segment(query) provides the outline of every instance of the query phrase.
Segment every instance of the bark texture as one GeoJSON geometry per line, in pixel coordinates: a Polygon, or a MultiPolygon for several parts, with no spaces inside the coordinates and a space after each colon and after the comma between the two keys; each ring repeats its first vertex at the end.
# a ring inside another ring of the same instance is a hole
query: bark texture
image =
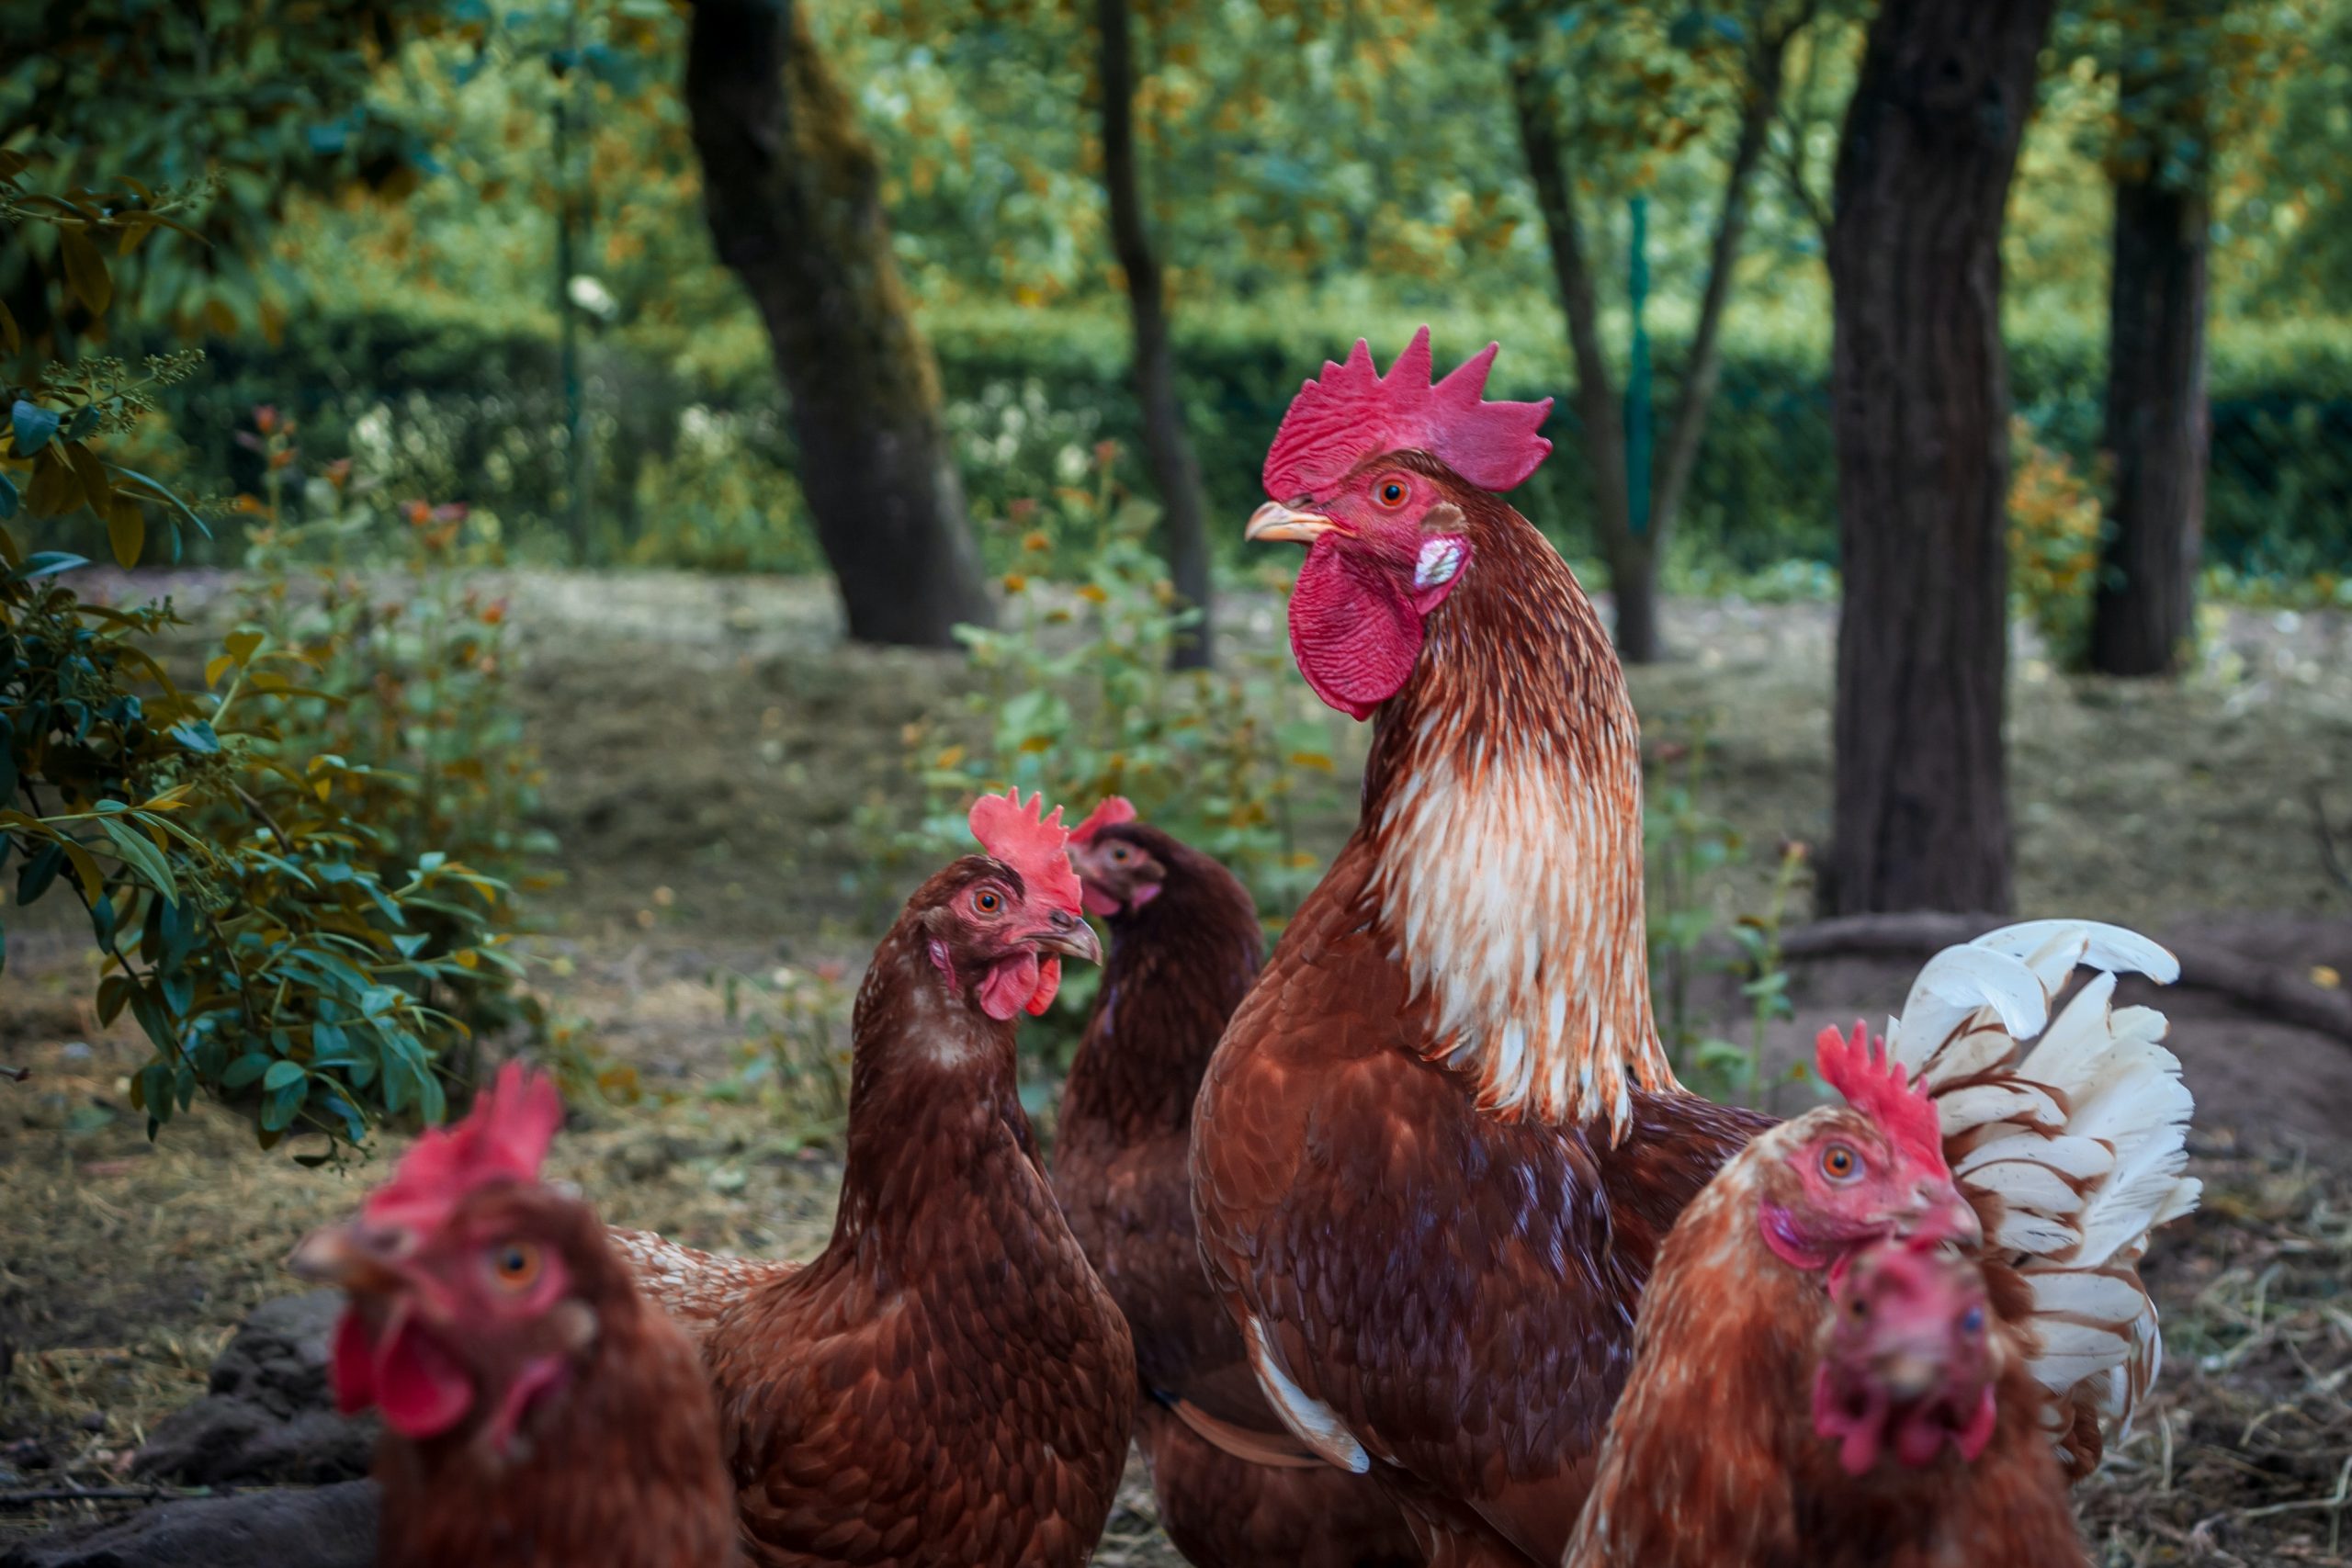
{"type": "Polygon", "coordinates": [[[2036,57],[2052,20],[2052,0],[1886,0],[1872,23],[1838,152],[1829,257],[1836,307],[1832,379],[1844,592],[1837,660],[1834,843],[1822,870],[1825,913],[1913,909],[2006,910],[2013,898],[2003,728],[2007,655],[2007,377],[1999,328],[2001,231],[2007,192],[2036,85],[2036,57]]]}
{"type": "Polygon", "coordinates": [[[1147,457],[1161,503],[1164,547],[1179,600],[1199,612],[1199,620],[1179,640],[1171,660],[1179,667],[1207,667],[1214,660],[1211,555],[1205,530],[1205,508],[1197,463],[1187,434],[1178,394],[1163,273],[1151,244],[1142,197],[1133,117],[1134,82],[1128,0],[1098,0],[1099,66],[1105,186],[1113,246],[1125,280],[1134,335],[1133,374],[1143,423],[1147,457]]]}
{"type": "MultiPolygon", "coordinates": [[[[2094,671],[2127,677],[2175,673],[2193,642],[2194,583],[2200,558],[2210,437],[2205,346],[2210,210],[2201,168],[2185,178],[2168,175],[2154,159],[2143,159],[2116,180],[2105,446],[2114,463],[2112,498],[2093,612],[2089,660],[2094,671]]],[[[2201,128],[2182,128],[2201,141],[2201,128]]]]}
{"type": "Polygon", "coordinates": [[[957,622],[988,623],[993,616],[941,415],[937,372],[895,269],[876,154],[855,125],[850,102],[818,51],[803,10],[787,0],[698,0],[691,25],[684,89],[705,178],[707,216],[719,256],[741,279],[763,319],[790,401],[801,486],[843,600],[851,636],[864,641],[946,647],[957,622]]]}

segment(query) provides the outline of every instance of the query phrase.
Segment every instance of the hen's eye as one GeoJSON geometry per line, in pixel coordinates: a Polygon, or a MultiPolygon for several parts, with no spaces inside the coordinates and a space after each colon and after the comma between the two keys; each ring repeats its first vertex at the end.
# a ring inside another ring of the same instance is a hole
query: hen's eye
{"type": "Polygon", "coordinates": [[[1853,1149],[1844,1144],[1832,1144],[1824,1150],[1820,1162],[1820,1168],[1824,1175],[1835,1181],[1843,1182],[1852,1180],[1859,1173],[1861,1165],[1859,1156],[1853,1149]]]}
{"type": "Polygon", "coordinates": [[[1393,479],[1382,484],[1377,492],[1377,498],[1384,506],[1393,507],[1400,505],[1407,496],[1407,488],[1400,482],[1393,479]]]}
{"type": "Polygon", "coordinates": [[[1125,863],[1131,857],[1129,850],[1122,845],[1113,847],[1110,852],[1110,859],[1116,863],[1125,863]]]}
{"type": "Polygon", "coordinates": [[[985,915],[992,915],[1000,911],[1002,907],[1002,897],[995,891],[982,890],[974,897],[974,906],[978,912],[985,915]]]}
{"type": "Polygon", "coordinates": [[[498,1281],[506,1288],[519,1291],[526,1288],[537,1279],[542,1268],[541,1253],[537,1247],[527,1242],[513,1241],[500,1245],[492,1251],[492,1266],[498,1281]]]}

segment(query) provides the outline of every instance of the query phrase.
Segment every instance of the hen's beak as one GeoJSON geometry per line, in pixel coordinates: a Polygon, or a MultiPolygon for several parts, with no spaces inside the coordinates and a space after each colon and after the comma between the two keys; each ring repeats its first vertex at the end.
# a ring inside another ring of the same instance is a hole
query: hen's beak
{"type": "Polygon", "coordinates": [[[1078,915],[1057,909],[1050,912],[1047,926],[1030,938],[1039,948],[1096,964],[1102,962],[1099,940],[1091,926],[1078,915]]]}
{"type": "Polygon", "coordinates": [[[1909,1202],[1887,1216],[1891,1232],[1928,1243],[1951,1242],[1971,1249],[1982,1243],[1982,1224],[1971,1203],[1947,1180],[1921,1179],[1909,1202]]]}
{"type": "Polygon", "coordinates": [[[1245,539],[1251,542],[1283,541],[1309,544],[1340,525],[1329,517],[1295,510],[1279,502],[1268,502],[1252,514],[1245,528],[1245,539]]]}
{"type": "Polygon", "coordinates": [[[322,1227],[307,1236],[288,1258],[288,1268],[298,1276],[313,1283],[339,1287],[356,1293],[386,1293],[401,1287],[403,1280],[378,1240],[363,1234],[356,1222],[322,1227]]]}

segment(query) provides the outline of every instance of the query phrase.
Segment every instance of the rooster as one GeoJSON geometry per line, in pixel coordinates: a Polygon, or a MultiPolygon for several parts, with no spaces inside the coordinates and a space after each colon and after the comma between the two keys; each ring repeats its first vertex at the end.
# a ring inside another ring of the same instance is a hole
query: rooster
{"type": "Polygon", "coordinates": [[[1591,1483],[1603,1427],[1631,1364],[1634,1314],[1661,1243],[1684,1207],[1770,1118],[1691,1097],[1677,1083],[1652,1020],[1645,941],[1637,727],[1618,662],[1590,602],[1548,542],[1496,494],[1526,479],[1551,449],[1537,433],[1550,404],[1483,401],[1495,344],[1434,385],[1426,328],[1383,378],[1363,343],[1302,389],[1276,434],[1248,536],[1309,547],[1290,604],[1290,645],[1304,676],[1328,705],[1374,723],[1358,828],[1290,926],[1214,1055],[1193,1117],[1193,1198],[1205,1261],[1277,1416],[1316,1451],[1390,1488],[1437,1564],[1558,1562],[1591,1483]]]}
{"type": "Polygon", "coordinates": [[[1931,959],[1883,1043],[1826,1031],[1817,1043],[1820,1073],[1853,1107],[1816,1110],[1762,1134],[1724,1167],[1668,1236],[1642,1305],[1634,1365],[1566,1568],[1707,1568],[1736,1562],[1931,1568],[1965,1540],[1971,1560],[2046,1568],[2086,1561],[2067,1503],[2067,1482],[2097,1461],[2103,1426],[2126,1420],[2160,1363],[2155,1315],[2135,1274],[2149,1230],[2194,1208],[2199,1184],[2182,1175],[2188,1098],[2153,1010],[2111,1008],[2115,969],[2172,976],[2170,955],[2116,928],[2052,920],[2008,928],[1931,959]],[[1894,1236],[1880,1219],[1907,1187],[1929,1212],[1894,1236]],[[2044,1032],[2049,1005],[2081,963],[2097,971],[2044,1032]]]}
{"type": "Polygon", "coordinates": [[[1101,987],[1062,1098],[1053,1158],[1053,1182],[1073,1230],[1135,1334],[1139,1387],[1136,1437],[1150,1470],[1162,1525],[1181,1553],[1201,1568],[1398,1568],[1422,1561],[1395,1506],[1373,1482],[1332,1468],[1290,1436],[1256,1387],[1238,1337],[1204,1276],[1190,1204],[1187,1163],[1193,1105],[1204,1069],[1227,1019],[1259,971],[1263,940],[1251,896],[1222,864],[1157,828],[1137,821],[1127,800],[1109,798],[1069,834],[1087,912],[1105,919],[1112,939],[1101,987]]]}
{"type": "Polygon", "coordinates": [[[333,1344],[332,1382],[345,1412],[380,1407],[386,1426],[374,1471],[382,1489],[379,1559],[385,1568],[562,1568],[591,1562],[616,1568],[723,1568],[736,1562],[733,1492],[721,1457],[717,1411],[692,1347],[662,1313],[643,1301],[589,1207],[541,1182],[537,1171],[562,1115],[554,1088],[511,1063],[457,1128],[427,1132],[353,1221],[311,1234],[290,1260],[297,1272],[350,1293],[333,1344]]]}
{"type": "Polygon", "coordinates": [[[1106,1519],[1125,1460],[1136,1383],[1129,1331],[1062,1218],[1016,1093],[1014,1023],[1051,1003],[1062,956],[1098,959],[1059,818],[1012,793],[976,803],[969,824],[987,853],[960,859],[919,888],[877,949],[856,999],[846,1161],[834,1233],[822,1253],[805,1264],[714,1258],[639,1232],[616,1233],[647,1290],[695,1334],[717,1395],[750,1559],[769,1568],[856,1564],[864,1568],[1074,1568],[1088,1559],[1106,1519]]]}

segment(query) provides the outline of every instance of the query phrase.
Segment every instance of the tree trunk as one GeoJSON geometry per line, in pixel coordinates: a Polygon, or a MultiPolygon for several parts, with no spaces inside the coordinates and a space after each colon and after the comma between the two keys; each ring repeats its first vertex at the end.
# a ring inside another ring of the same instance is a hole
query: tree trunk
{"type": "Polygon", "coordinates": [[[1779,110],[1787,48],[1817,10],[1809,3],[1779,30],[1760,36],[1748,64],[1748,90],[1713,231],[1702,304],[1668,437],[1656,466],[1647,516],[1634,528],[1622,412],[1601,348],[1592,277],[1555,121],[1540,79],[1532,12],[1522,5],[1509,8],[1514,37],[1511,86],[1524,157],[1542,213],[1577,371],[1577,400],[1591,473],[1598,543],[1609,569],[1616,649],[1626,663],[1652,663],[1663,655],[1657,600],[1658,565],[1697,461],[1721,367],[1721,326],[1747,219],[1747,194],[1779,110]]]}
{"type": "Polygon", "coordinates": [[[2114,461],[2112,502],[2094,603],[2089,655],[2092,669],[2121,677],[2174,673],[2193,641],[2194,582],[2199,561],[2210,439],[2205,344],[2209,209],[2200,177],[2190,186],[2166,181],[2151,158],[2140,171],[2116,181],[2105,444],[2114,461]]]}
{"type": "Polygon", "coordinates": [[[1833,392],[1844,592],[1836,667],[1834,844],[1824,866],[1820,897],[1826,913],[1914,909],[2007,910],[2013,897],[2003,728],[2007,649],[2007,378],[1999,328],[2000,240],[2006,198],[2036,85],[2036,56],[2049,28],[2053,0],[1885,0],[1871,25],[1838,152],[1829,260],[1834,297],[1833,392]]]}
{"type": "Polygon", "coordinates": [[[1161,502],[1164,547],[1178,600],[1199,613],[1197,622],[1177,640],[1171,661],[1179,668],[1205,668],[1214,661],[1211,554],[1205,530],[1204,495],[1176,389],[1170,328],[1162,274],[1151,246],[1143,208],[1133,121],[1134,85],[1127,0],[1098,0],[1104,182],[1114,253],[1125,275],[1135,339],[1134,371],[1148,462],[1161,502]]]}
{"type": "Polygon", "coordinates": [[[1596,293],[1555,119],[1540,73],[1533,17],[1526,6],[1513,6],[1508,10],[1515,39],[1509,73],[1514,108],[1528,173],[1545,228],[1556,287],[1567,324],[1577,376],[1575,397],[1590,477],[1597,537],[1611,568],[1612,596],[1617,598],[1617,643],[1623,657],[1628,619],[1639,622],[1655,644],[1655,603],[1629,611],[1619,579],[1622,567],[1633,558],[1618,552],[1632,540],[1623,413],[1600,342],[1596,293]]]}
{"type": "Polygon", "coordinates": [[[718,256],[742,279],[763,320],[790,401],[800,484],[843,599],[850,635],[864,641],[946,647],[958,622],[989,623],[993,616],[941,417],[937,373],[894,267],[876,155],[855,125],[850,102],[819,54],[804,10],[788,0],[697,0],[691,26],[684,87],[718,256]]]}

